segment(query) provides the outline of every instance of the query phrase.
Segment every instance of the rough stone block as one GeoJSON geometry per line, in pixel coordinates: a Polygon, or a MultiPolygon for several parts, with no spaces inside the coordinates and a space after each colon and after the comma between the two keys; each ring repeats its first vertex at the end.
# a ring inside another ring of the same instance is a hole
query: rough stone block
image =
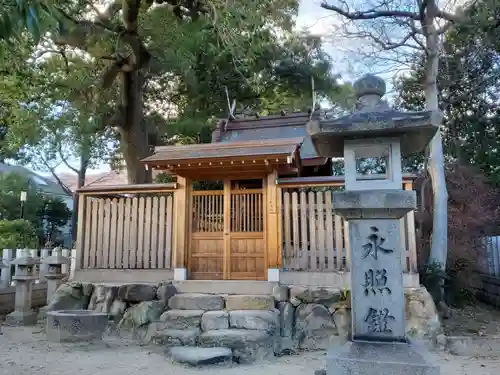
{"type": "Polygon", "coordinates": [[[125,284],[120,287],[118,293],[119,298],[127,302],[138,303],[138,302],[154,300],[156,296],[157,289],[156,286],[149,284],[125,284]]]}
{"type": "Polygon", "coordinates": [[[294,319],[295,309],[293,305],[289,302],[279,302],[280,322],[280,337],[293,337],[294,319]]]}
{"type": "Polygon", "coordinates": [[[419,346],[401,343],[386,343],[354,342],[350,341],[341,346],[332,347],[328,352],[327,363],[327,375],[373,374],[396,375],[440,375],[440,370],[432,355],[423,348],[419,346]]]}
{"type": "Polygon", "coordinates": [[[203,314],[201,321],[201,326],[203,331],[226,329],[230,328],[229,327],[229,316],[228,312],[224,311],[208,311],[203,314]]]}
{"type": "Polygon", "coordinates": [[[94,289],[94,285],[90,283],[70,282],[59,286],[47,307],[45,311],[66,310],[74,310],[87,309],[89,304],[90,299],[94,289]]]}
{"type": "Polygon", "coordinates": [[[163,313],[160,318],[160,321],[164,323],[164,327],[167,329],[180,329],[199,328],[201,323],[202,316],[204,312],[203,310],[170,310],[163,313]]]}
{"type": "Polygon", "coordinates": [[[120,321],[118,325],[118,329],[136,328],[144,325],[158,320],[165,309],[165,307],[161,301],[146,301],[132,306],[126,310],[123,317],[120,321]]]}
{"type": "Polygon", "coordinates": [[[264,330],[272,334],[276,334],[279,329],[279,311],[275,309],[274,311],[264,310],[234,310],[229,312],[230,327],[233,328],[253,330],[264,330]]]}
{"type": "Polygon", "coordinates": [[[293,286],[290,290],[290,298],[299,300],[302,303],[315,303],[324,305],[328,307],[331,305],[336,303],[342,299],[342,293],[340,289],[335,289],[320,287],[309,287],[293,286]]]}
{"type": "Polygon", "coordinates": [[[203,347],[227,347],[233,349],[233,357],[236,362],[241,363],[252,363],[258,360],[267,358],[274,355],[274,337],[264,330],[227,329],[229,330],[215,330],[202,333],[199,339],[199,345],[203,347]]]}
{"type": "Polygon", "coordinates": [[[182,346],[178,347],[174,347],[170,349],[170,354],[175,361],[188,364],[193,366],[197,366],[223,363],[232,361],[232,350],[228,348],[209,348],[189,347],[182,346]]]}
{"type": "Polygon", "coordinates": [[[117,296],[119,288],[116,286],[99,285],[94,285],[94,289],[88,305],[88,310],[93,310],[97,312],[110,313],[113,302],[117,296]]]}
{"type": "Polygon", "coordinates": [[[181,330],[177,329],[165,329],[162,322],[156,322],[149,325],[145,340],[145,342],[158,345],[171,346],[196,346],[201,330],[198,328],[185,329],[181,330]]]}
{"type": "Polygon", "coordinates": [[[206,311],[217,310],[224,310],[224,299],[220,296],[216,295],[200,294],[195,294],[187,293],[185,294],[177,294],[171,297],[169,301],[169,306],[171,309],[190,310],[202,310],[206,311]]]}
{"type": "Polygon", "coordinates": [[[226,297],[226,309],[229,310],[274,310],[275,306],[275,301],[272,296],[248,295],[230,295],[226,297]]]}
{"type": "Polygon", "coordinates": [[[294,338],[298,341],[299,348],[308,350],[327,349],[333,341],[336,341],[338,337],[338,332],[334,323],[333,319],[328,310],[325,306],[318,304],[302,304],[296,309],[295,318],[295,334],[294,338]]]}
{"type": "Polygon", "coordinates": [[[168,302],[173,295],[177,294],[177,290],[173,284],[169,282],[167,283],[161,283],[158,287],[156,293],[156,299],[157,299],[161,301],[166,305],[164,306],[168,306],[168,302]]]}
{"type": "Polygon", "coordinates": [[[290,296],[290,291],[288,286],[286,285],[282,285],[278,284],[273,287],[273,291],[272,294],[274,298],[277,302],[284,302],[289,300],[290,296]]]}
{"type": "Polygon", "coordinates": [[[9,314],[5,317],[5,324],[13,326],[29,326],[37,324],[37,314],[32,310],[29,311],[14,311],[9,314]]]}

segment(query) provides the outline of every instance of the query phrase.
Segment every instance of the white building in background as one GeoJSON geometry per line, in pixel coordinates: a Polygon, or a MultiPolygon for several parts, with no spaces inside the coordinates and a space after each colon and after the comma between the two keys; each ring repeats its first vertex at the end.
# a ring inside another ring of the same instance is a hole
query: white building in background
{"type": "MultiPolygon", "coordinates": [[[[0,163],[0,174],[7,173],[13,173],[21,176],[29,180],[32,184],[36,185],[39,191],[46,196],[51,197],[57,197],[63,201],[71,212],[73,211],[73,199],[72,195],[66,193],[66,191],[55,181],[49,178],[41,176],[30,170],[24,167],[0,163]]],[[[71,235],[71,220],[69,220],[68,224],[61,229],[62,240],[66,248],[71,248],[72,244],[71,235]]]]}

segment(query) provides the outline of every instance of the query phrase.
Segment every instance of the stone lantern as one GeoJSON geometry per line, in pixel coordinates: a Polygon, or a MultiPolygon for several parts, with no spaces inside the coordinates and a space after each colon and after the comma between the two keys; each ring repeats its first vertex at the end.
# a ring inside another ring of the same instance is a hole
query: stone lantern
{"type": "Polygon", "coordinates": [[[61,248],[54,248],[50,257],[44,258],[40,261],[47,266],[47,270],[45,276],[47,280],[47,305],[49,304],[58,287],[60,286],[62,279],[67,275],[62,273],[62,266],[72,263],[69,258],[62,256],[62,252],[61,248]]]}
{"type": "Polygon", "coordinates": [[[37,321],[37,317],[32,308],[32,289],[33,283],[38,277],[35,270],[36,266],[39,262],[38,259],[28,256],[15,259],[12,263],[13,265],[17,266],[17,272],[13,278],[16,282],[15,291],[15,310],[6,316],[6,323],[12,325],[34,325],[37,321]]]}
{"type": "Polygon", "coordinates": [[[422,347],[407,339],[405,331],[405,306],[403,276],[403,261],[406,257],[400,235],[401,218],[408,212],[416,208],[416,194],[412,191],[404,191],[402,183],[401,157],[423,150],[437,131],[441,114],[429,111],[417,112],[401,112],[391,109],[382,98],[386,89],[384,80],[372,75],[366,75],[353,84],[357,97],[356,109],[350,115],[335,119],[321,119],[308,123],[307,128],[317,152],[322,157],[344,157],[345,167],[345,192],[334,192],[332,198],[335,212],[347,219],[350,249],[352,324],[352,337],[344,346],[331,348],[328,355],[327,373],[332,375],[357,373],[366,374],[400,373],[430,375],[439,374],[439,367],[429,363],[429,353],[423,351],[422,347]]]}

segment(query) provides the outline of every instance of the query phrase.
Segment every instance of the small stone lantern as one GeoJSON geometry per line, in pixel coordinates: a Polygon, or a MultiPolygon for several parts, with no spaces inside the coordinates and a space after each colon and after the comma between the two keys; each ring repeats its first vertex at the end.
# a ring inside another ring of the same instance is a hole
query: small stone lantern
{"type": "Polygon", "coordinates": [[[401,240],[401,218],[416,207],[416,192],[403,190],[402,180],[401,157],[423,150],[437,131],[441,115],[433,111],[413,112],[401,112],[391,109],[382,98],[386,89],[384,80],[372,75],[366,75],[353,84],[358,99],[355,111],[347,116],[336,119],[321,119],[309,122],[307,128],[319,157],[344,157],[345,167],[345,191],[332,193],[332,201],[335,212],[347,220],[348,229],[351,279],[352,337],[344,346],[331,349],[328,354],[327,375],[348,374],[354,367],[356,373],[371,374],[398,373],[428,375],[439,375],[439,367],[428,361],[428,355],[423,353],[406,337],[403,274],[403,260],[407,258],[401,240]]]}
{"type": "Polygon", "coordinates": [[[67,275],[62,273],[62,266],[66,264],[70,264],[72,262],[69,258],[62,256],[62,252],[61,248],[54,248],[51,256],[41,260],[41,263],[47,265],[47,270],[45,276],[47,280],[47,305],[49,304],[58,287],[60,286],[62,279],[67,275]]]}
{"type": "Polygon", "coordinates": [[[32,287],[34,282],[38,277],[35,270],[36,266],[39,262],[38,259],[28,256],[15,259],[12,263],[13,265],[17,266],[17,272],[13,278],[16,282],[15,291],[15,310],[6,316],[6,323],[12,325],[34,325],[37,321],[37,317],[32,308],[32,287]]]}

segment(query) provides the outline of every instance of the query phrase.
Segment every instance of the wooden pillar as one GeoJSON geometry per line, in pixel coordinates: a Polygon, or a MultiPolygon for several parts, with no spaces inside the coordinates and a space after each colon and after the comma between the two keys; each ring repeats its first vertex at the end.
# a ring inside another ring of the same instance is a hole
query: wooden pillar
{"type": "Polygon", "coordinates": [[[224,245],[223,250],[223,279],[227,280],[231,278],[231,239],[230,235],[231,227],[231,179],[225,179],[224,182],[223,215],[224,215],[223,222],[223,241],[224,245]]]}
{"type": "Polygon", "coordinates": [[[279,271],[282,265],[281,226],[281,189],[276,184],[277,177],[278,175],[276,169],[266,177],[266,211],[267,217],[265,230],[266,234],[267,259],[268,269],[268,280],[277,282],[276,277],[277,274],[279,279],[279,271]]]}
{"type": "Polygon", "coordinates": [[[83,265],[85,242],[89,240],[85,238],[86,227],[85,229],[86,219],[86,211],[87,207],[85,194],[78,193],[78,216],[76,249],[75,270],[82,269],[83,265]]]}
{"type": "Polygon", "coordinates": [[[174,280],[185,280],[187,277],[187,270],[186,268],[188,252],[189,228],[188,224],[189,222],[191,193],[192,182],[188,179],[177,175],[177,183],[178,187],[174,195],[174,210],[173,214],[174,218],[173,245],[172,263],[174,271],[174,280]]]}

